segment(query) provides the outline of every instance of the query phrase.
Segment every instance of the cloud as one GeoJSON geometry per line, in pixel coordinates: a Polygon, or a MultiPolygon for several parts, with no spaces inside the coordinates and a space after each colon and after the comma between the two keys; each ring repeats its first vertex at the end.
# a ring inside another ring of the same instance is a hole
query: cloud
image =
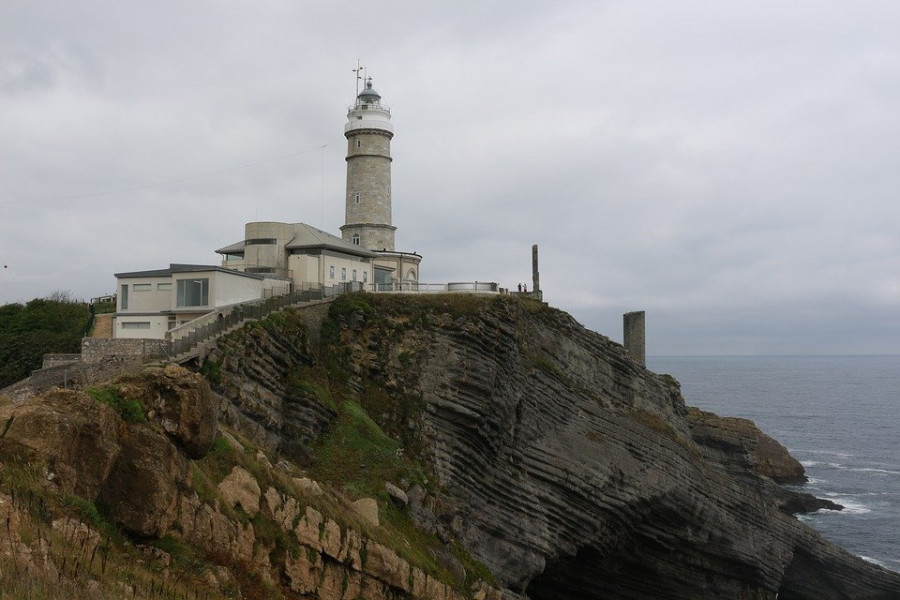
{"type": "Polygon", "coordinates": [[[896,307],[898,262],[898,119],[900,49],[892,27],[900,8],[884,0],[858,6],[835,2],[716,4],[697,2],[392,2],[371,10],[349,2],[304,3],[270,0],[250,6],[239,2],[153,3],[6,3],[0,12],[0,216],[0,302],[23,300],[65,288],[84,298],[112,291],[114,272],[159,267],[172,262],[216,263],[214,249],[242,238],[244,222],[260,219],[304,221],[334,232],[343,223],[345,141],[341,133],[359,59],[394,112],[393,193],[398,245],[424,254],[423,277],[429,281],[488,279],[509,287],[530,279],[530,244],[541,246],[541,280],[549,301],[617,340],[625,310],[647,309],[650,353],[900,352],[896,307]]]}

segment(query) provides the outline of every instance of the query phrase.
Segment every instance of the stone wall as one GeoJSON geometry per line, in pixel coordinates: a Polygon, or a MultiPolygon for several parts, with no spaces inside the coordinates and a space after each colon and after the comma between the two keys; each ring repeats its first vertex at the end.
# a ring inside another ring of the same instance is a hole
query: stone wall
{"type": "Polygon", "coordinates": [[[106,361],[112,358],[121,361],[135,363],[141,363],[168,358],[168,342],[164,340],[107,338],[86,338],[82,340],[81,359],[85,364],[94,364],[106,361]]]}
{"type": "Polygon", "coordinates": [[[33,394],[37,394],[55,387],[80,389],[89,384],[111,380],[134,370],[135,366],[168,358],[168,343],[164,340],[93,338],[83,338],[81,354],[49,354],[44,357],[43,367],[32,372],[29,378],[0,391],[4,395],[10,397],[14,402],[18,402],[33,394]]]}
{"type": "Polygon", "coordinates": [[[81,355],[76,353],[67,354],[51,353],[49,354],[44,354],[43,359],[42,368],[46,369],[55,366],[74,363],[80,361],[81,355]]]}

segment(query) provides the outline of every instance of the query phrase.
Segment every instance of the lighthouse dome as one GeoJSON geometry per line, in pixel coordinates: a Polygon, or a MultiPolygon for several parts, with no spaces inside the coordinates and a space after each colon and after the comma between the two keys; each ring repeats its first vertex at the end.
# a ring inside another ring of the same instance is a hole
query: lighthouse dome
{"type": "Polygon", "coordinates": [[[380,94],[372,88],[372,82],[371,78],[367,78],[365,89],[362,90],[357,97],[360,102],[368,104],[378,104],[381,98],[380,94]]]}

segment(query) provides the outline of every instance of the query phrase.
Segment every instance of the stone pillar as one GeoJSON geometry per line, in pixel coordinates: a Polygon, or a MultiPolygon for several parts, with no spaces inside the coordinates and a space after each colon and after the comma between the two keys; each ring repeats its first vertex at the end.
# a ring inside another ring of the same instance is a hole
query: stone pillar
{"type": "Polygon", "coordinates": [[[624,325],[624,345],[626,353],[636,362],[643,366],[646,366],[645,343],[645,311],[626,312],[623,317],[624,325]]]}
{"type": "Polygon", "coordinates": [[[534,244],[532,247],[532,276],[533,280],[532,285],[532,293],[535,298],[542,299],[542,293],[540,287],[538,263],[538,245],[534,244]]]}

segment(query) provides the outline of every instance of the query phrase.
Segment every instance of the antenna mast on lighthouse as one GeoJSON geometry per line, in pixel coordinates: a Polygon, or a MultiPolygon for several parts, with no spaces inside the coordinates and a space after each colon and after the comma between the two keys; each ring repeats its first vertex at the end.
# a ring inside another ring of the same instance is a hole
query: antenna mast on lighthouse
{"type": "Polygon", "coordinates": [[[362,72],[366,71],[364,67],[360,65],[360,61],[358,58],[357,63],[357,68],[352,70],[356,75],[355,97],[359,95],[359,82],[363,77],[362,72]]]}

